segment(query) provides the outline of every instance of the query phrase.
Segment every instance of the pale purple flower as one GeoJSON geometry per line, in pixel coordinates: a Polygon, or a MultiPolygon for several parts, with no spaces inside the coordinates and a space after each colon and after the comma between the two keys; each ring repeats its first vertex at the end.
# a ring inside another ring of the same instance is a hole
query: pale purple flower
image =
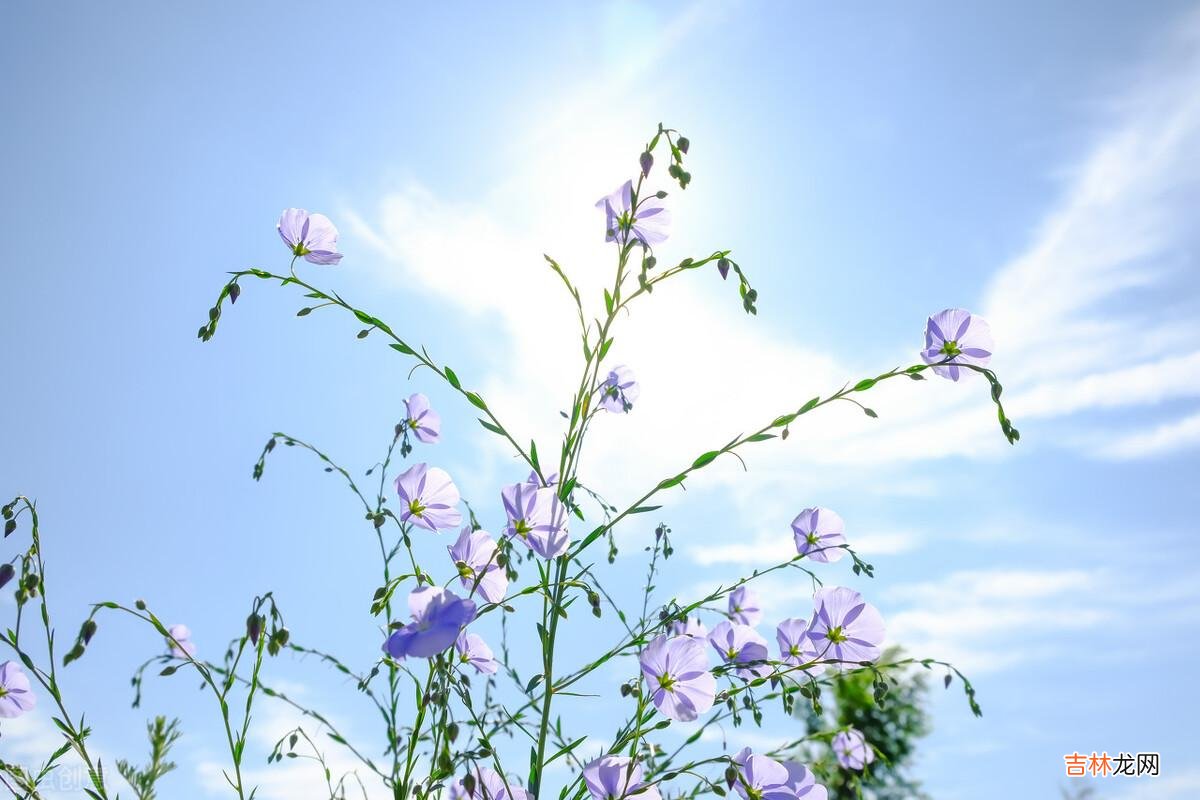
{"type": "Polygon", "coordinates": [[[386,641],[383,648],[386,653],[397,660],[410,656],[430,658],[444,651],[455,642],[463,628],[474,619],[476,607],[473,601],[462,599],[441,587],[423,586],[410,593],[408,601],[412,622],[393,632],[386,641]]]}
{"type": "Polygon", "coordinates": [[[716,690],[716,680],[709,670],[705,647],[700,640],[688,637],[673,637],[659,636],[650,642],[641,653],[640,662],[643,674],[648,683],[654,705],[665,716],[678,721],[692,721],[712,707],[716,690]]]}
{"type": "Polygon", "coordinates": [[[167,630],[171,637],[166,640],[170,655],[176,658],[185,658],[185,656],[194,656],[196,652],[196,646],[191,640],[192,634],[188,626],[181,624],[171,625],[167,630]]]}
{"type": "Polygon", "coordinates": [[[753,626],[759,623],[763,616],[757,595],[746,586],[741,586],[731,592],[728,601],[729,616],[736,622],[743,625],[753,626]]]}
{"type": "Polygon", "coordinates": [[[507,590],[508,580],[505,569],[497,563],[497,545],[489,533],[482,530],[474,531],[469,527],[464,527],[455,543],[446,548],[455,564],[463,587],[468,590],[469,595],[477,591],[489,602],[496,603],[502,600],[507,590]]]}
{"type": "Polygon", "coordinates": [[[628,413],[640,394],[640,388],[631,369],[623,365],[614,367],[610,372],[600,388],[601,397],[598,406],[611,413],[628,413]]]}
{"type": "Polygon", "coordinates": [[[494,674],[500,665],[495,659],[493,652],[478,634],[464,632],[458,636],[455,646],[459,654],[459,660],[463,663],[472,665],[479,673],[494,674]]]}
{"type": "Polygon", "coordinates": [[[555,489],[527,483],[517,483],[502,489],[502,498],[508,522],[504,534],[510,538],[518,538],[540,557],[547,559],[558,557],[566,552],[570,543],[567,527],[567,513],[565,505],[559,500],[555,489]]]}
{"type": "Polygon", "coordinates": [[[441,421],[438,413],[431,408],[428,398],[424,394],[416,393],[405,400],[406,410],[405,424],[420,442],[430,444],[437,442],[439,438],[441,421]]]}
{"type": "MultiPolygon", "coordinates": [[[[739,665],[766,661],[769,657],[766,640],[751,627],[725,620],[713,628],[707,639],[725,663],[739,665]]],[[[773,671],[769,664],[760,663],[751,665],[738,667],[737,675],[747,680],[768,675],[773,671]]]]}
{"type": "Polygon", "coordinates": [[[984,367],[990,360],[994,345],[989,323],[963,309],[949,308],[929,317],[925,334],[925,348],[921,352],[922,359],[929,365],[952,359],[948,365],[932,367],[937,374],[955,381],[972,370],[963,370],[956,364],[970,364],[984,367]]]}
{"type": "Polygon", "coordinates": [[[36,707],[36,697],[32,691],[29,679],[19,664],[13,661],[6,661],[0,664],[0,718],[16,718],[36,707]]]}
{"type": "Polygon", "coordinates": [[[766,756],[753,754],[749,748],[744,748],[731,758],[738,767],[738,776],[734,788],[745,800],[795,800],[795,793],[790,784],[788,770],[779,762],[766,756]]]}
{"type": "Polygon", "coordinates": [[[875,760],[875,753],[866,741],[864,735],[856,729],[850,728],[837,734],[833,739],[832,747],[839,764],[847,769],[860,770],[875,760]]]}
{"type": "Polygon", "coordinates": [[[288,246],[295,256],[302,257],[311,263],[322,265],[336,265],[343,257],[337,250],[338,231],[329,218],[321,214],[310,214],[305,209],[290,208],[283,211],[277,225],[277,229],[281,238],[288,246]]]}
{"type": "MultiPolygon", "coordinates": [[[[777,640],[780,651],[780,660],[789,666],[798,667],[815,661],[818,657],[813,644],[807,635],[808,623],[801,619],[791,618],[782,621],[777,627],[777,640]]],[[[821,665],[816,665],[802,670],[802,672],[814,675],[824,671],[825,667],[821,665]]]]}
{"type": "MultiPolygon", "coordinates": [[[[553,472],[545,476],[544,481],[544,486],[551,487],[557,485],[559,478],[559,473],[553,472]]],[[[531,471],[526,481],[528,483],[539,487],[543,486],[543,480],[539,479],[537,471],[531,471]]]]}
{"type": "Polygon", "coordinates": [[[473,792],[468,792],[460,779],[451,784],[450,793],[452,800],[459,798],[470,798],[470,800],[531,800],[531,796],[527,791],[514,781],[508,781],[498,773],[490,768],[482,766],[477,766],[474,772],[475,783],[473,792]]]}
{"type": "Polygon", "coordinates": [[[689,617],[684,620],[677,620],[672,622],[669,627],[673,636],[687,636],[700,639],[706,639],[708,635],[708,630],[702,621],[697,617],[689,617]]]}
{"type": "Polygon", "coordinates": [[[640,800],[660,800],[661,796],[656,786],[645,784],[642,766],[629,757],[607,755],[593,761],[584,767],[582,773],[584,781],[593,800],[625,800],[625,798],[636,798],[640,800]]]}
{"type": "Polygon", "coordinates": [[[846,553],[845,549],[838,546],[846,543],[843,520],[837,513],[827,508],[815,507],[805,509],[798,514],[791,524],[798,553],[814,561],[830,563],[840,560],[846,553]]]}
{"type": "Polygon", "coordinates": [[[798,762],[789,761],[783,763],[788,775],[788,783],[795,793],[797,800],[828,800],[827,788],[816,782],[815,775],[807,766],[798,762]]]}
{"type": "Polygon", "coordinates": [[[879,657],[882,643],[885,637],[885,625],[882,617],[876,608],[865,602],[859,592],[843,587],[830,587],[818,590],[814,596],[815,610],[807,635],[819,657],[854,664],[866,661],[873,661],[879,657]]]}
{"type": "Polygon", "coordinates": [[[395,482],[397,492],[402,503],[400,518],[402,522],[409,522],[435,532],[458,526],[462,521],[462,516],[456,507],[460,501],[460,494],[450,477],[444,470],[420,462],[411,467],[399,476],[395,482]]]}
{"type": "Polygon", "coordinates": [[[647,248],[664,242],[669,237],[670,213],[655,195],[639,198],[639,206],[634,213],[632,197],[633,191],[632,181],[626,181],[620,188],[597,202],[595,206],[605,212],[606,220],[606,241],[615,241],[623,245],[634,238],[647,248]]]}

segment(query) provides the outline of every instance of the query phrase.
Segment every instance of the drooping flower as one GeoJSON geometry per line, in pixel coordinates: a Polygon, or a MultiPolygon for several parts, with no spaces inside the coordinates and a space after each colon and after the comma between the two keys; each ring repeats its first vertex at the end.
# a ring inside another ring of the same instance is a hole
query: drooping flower
{"type": "Polygon", "coordinates": [[[467,590],[469,596],[477,590],[488,602],[496,603],[502,600],[507,590],[508,582],[506,571],[497,562],[497,545],[489,533],[483,530],[473,531],[469,526],[462,529],[456,542],[447,549],[457,568],[462,586],[467,590]]]}
{"type": "MultiPolygon", "coordinates": [[[[782,621],[777,627],[777,640],[780,650],[780,659],[789,666],[798,667],[817,660],[817,655],[812,642],[807,635],[808,623],[800,619],[790,618],[782,621]]],[[[824,671],[824,665],[815,665],[805,668],[802,672],[813,675],[824,671]]]]}
{"type": "Polygon", "coordinates": [[[469,800],[531,800],[531,796],[527,791],[514,781],[508,781],[493,769],[478,765],[474,771],[474,783],[473,790],[468,792],[461,779],[455,781],[451,784],[450,793],[451,798],[469,798],[469,800]]]}
{"type": "Polygon", "coordinates": [[[848,769],[860,770],[875,760],[875,753],[866,741],[864,735],[856,729],[850,728],[837,734],[833,739],[832,747],[839,764],[848,769]]]}
{"type": "Polygon", "coordinates": [[[828,793],[826,787],[816,782],[815,774],[805,765],[798,762],[790,761],[783,763],[788,775],[788,783],[795,793],[797,800],[828,800],[828,793]]]}
{"type": "Polygon", "coordinates": [[[798,514],[791,524],[798,553],[814,561],[830,563],[840,560],[847,552],[838,545],[846,544],[843,519],[837,513],[827,508],[814,507],[805,509],[798,514]]]}
{"type": "Polygon", "coordinates": [[[559,500],[555,489],[527,483],[517,483],[504,488],[501,494],[508,522],[504,535],[521,540],[535,553],[545,559],[555,558],[565,553],[570,545],[569,534],[567,528],[567,511],[565,505],[559,500]]]}
{"type": "Polygon", "coordinates": [[[744,748],[731,758],[738,768],[738,773],[734,788],[746,800],[795,800],[795,793],[790,784],[788,770],[779,762],[766,756],[753,754],[749,748],[744,748]]]}
{"type": "Polygon", "coordinates": [[[763,616],[757,595],[745,585],[733,590],[728,599],[729,616],[736,622],[743,625],[753,626],[758,624],[763,616]]]}
{"type": "Polygon", "coordinates": [[[716,690],[716,680],[709,670],[705,647],[700,640],[688,637],[673,637],[659,636],[650,642],[641,653],[640,662],[642,671],[650,687],[652,700],[657,709],[666,716],[677,721],[692,721],[712,707],[716,690]]]}
{"type": "Polygon", "coordinates": [[[457,488],[448,474],[442,469],[420,463],[412,466],[398,477],[395,482],[396,489],[402,504],[400,518],[402,522],[409,522],[435,532],[460,525],[463,517],[456,507],[461,499],[457,488]]]}
{"type": "Polygon", "coordinates": [[[31,690],[31,685],[28,677],[17,662],[11,661],[0,662],[0,718],[15,718],[33,709],[36,705],[36,696],[31,690]]]}
{"type": "Polygon", "coordinates": [[[186,656],[194,656],[197,648],[191,639],[192,634],[188,626],[181,624],[171,625],[167,630],[170,636],[166,641],[171,656],[182,659],[186,656]]]}
{"type": "Polygon", "coordinates": [[[990,361],[994,344],[989,324],[984,320],[961,308],[950,308],[928,317],[925,335],[925,346],[920,355],[927,365],[951,360],[947,365],[933,367],[935,373],[955,381],[972,370],[963,370],[956,364],[970,364],[983,367],[990,361]]]}
{"type": "Polygon", "coordinates": [[[595,760],[584,767],[583,778],[593,800],[625,800],[625,798],[636,798],[640,800],[660,800],[661,796],[656,786],[645,786],[642,766],[629,757],[608,755],[595,760]]]}
{"type": "Polygon", "coordinates": [[[764,663],[753,664],[753,662],[765,662],[769,657],[766,640],[752,628],[748,626],[724,620],[713,628],[707,639],[726,664],[749,665],[737,668],[737,675],[747,680],[771,674],[771,665],[764,663]]]}
{"type": "Polygon", "coordinates": [[[459,660],[463,663],[472,665],[479,673],[493,674],[497,671],[499,664],[495,659],[493,652],[480,636],[475,633],[461,633],[455,642],[455,646],[459,654],[459,660]]]}
{"type": "Polygon", "coordinates": [[[406,410],[405,424],[420,442],[430,444],[437,442],[439,438],[441,421],[437,412],[431,408],[428,398],[424,394],[416,393],[405,400],[406,410]]]}
{"type": "Polygon", "coordinates": [[[639,207],[634,211],[632,198],[633,190],[632,181],[626,181],[620,188],[597,202],[596,207],[602,210],[606,217],[606,241],[611,242],[615,241],[624,245],[634,238],[647,248],[665,242],[669,235],[670,213],[655,195],[639,198],[639,207]]]}
{"type": "Polygon", "coordinates": [[[706,639],[708,635],[708,630],[702,621],[697,617],[688,617],[687,619],[673,621],[670,625],[670,630],[673,636],[687,636],[700,639],[706,639]]]}
{"type": "Polygon", "coordinates": [[[817,591],[814,597],[815,613],[807,633],[818,656],[823,659],[846,662],[849,667],[864,661],[873,661],[879,657],[885,634],[885,625],[882,617],[876,608],[865,602],[859,593],[846,587],[827,587],[817,591]]]}
{"type": "Polygon", "coordinates": [[[474,619],[476,606],[470,599],[462,599],[441,587],[423,586],[410,593],[408,600],[412,621],[390,634],[384,645],[383,650],[393,658],[399,660],[410,656],[430,658],[444,651],[455,642],[463,628],[474,619]]]}
{"type": "Polygon", "coordinates": [[[612,368],[600,389],[601,397],[598,406],[611,413],[628,413],[640,394],[640,388],[631,369],[622,365],[612,368]]]}
{"type": "Polygon", "coordinates": [[[329,218],[321,214],[311,214],[304,209],[288,208],[283,211],[277,225],[279,235],[295,256],[302,257],[311,263],[322,265],[336,265],[343,257],[337,250],[338,231],[329,218]]]}

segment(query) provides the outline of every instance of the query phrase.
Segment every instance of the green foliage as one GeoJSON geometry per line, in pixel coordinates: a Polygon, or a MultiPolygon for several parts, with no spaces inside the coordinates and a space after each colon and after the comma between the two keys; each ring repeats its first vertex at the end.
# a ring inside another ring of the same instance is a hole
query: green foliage
{"type": "Polygon", "coordinates": [[[133,789],[138,800],[156,800],[156,784],[161,778],[175,769],[177,764],[166,759],[171,749],[181,736],[178,719],[173,719],[168,722],[164,716],[159,716],[147,723],[147,733],[150,744],[150,761],[146,767],[138,767],[124,760],[117,760],[117,770],[133,789]]]}

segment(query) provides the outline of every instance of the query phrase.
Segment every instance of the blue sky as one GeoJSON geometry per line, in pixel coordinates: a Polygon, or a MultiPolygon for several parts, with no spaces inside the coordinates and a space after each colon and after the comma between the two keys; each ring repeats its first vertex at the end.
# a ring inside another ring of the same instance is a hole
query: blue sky
{"type": "MultiPolygon", "coordinates": [[[[1100,798],[1188,798],[1200,790],[1193,680],[1200,588],[1193,502],[1200,430],[1200,300],[1194,207],[1200,185],[1200,13],[1192,4],[1021,3],[822,9],[814,5],[619,2],[441,9],[412,5],[23,5],[9,15],[9,42],[0,54],[6,225],[2,490],[39,498],[56,616],[70,633],[94,600],[144,597],[168,619],[190,623],[203,650],[216,657],[259,591],[275,590],[296,639],[368,667],[380,638],[365,609],[377,581],[371,541],[347,492],[298,453],[277,453],[258,485],[249,470],[271,430],[312,440],[358,471],[378,460],[409,392],[426,391],[445,417],[445,443],[417,454],[449,470],[492,529],[499,524],[498,488],[522,473],[451,395],[333,314],[294,319],[297,297],[251,285],[208,346],[193,337],[227,270],[286,267],[273,224],[284,206],[323,210],[340,225],[346,258],[336,270],[304,269],[428,347],[489,399],[506,423],[551,451],[578,357],[568,307],[540,254],[553,253],[582,285],[597,288],[610,265],[593,203],[631,173],[640,146],[660,119],[691,137],[693,186],[670,197],[676,222],[664,260],[731,247],[761,292],[759,317],[742,316],[731,287],[708,273],[674,285],[624,323],[612,355],[639,371],[643,398],[629,419],[601,421],[583,471],[619,504],[729,437],[846,381],[914,360],[927,313],[966,305],[990,319],[1020,446],[1004,444],[980,386],[931,382],[884,388],[870,400],[880,420],[834,408],[737,464],[717,464],[663,509],[680,551],[659,586],[683,597],[787,552],[791,516],[814,503],[838,509],[878,577],[866,581],[833,564],[822,577],[860,589],[883,610],[892,638],[916,654],[953,659],[975,678],[986,716],[975,721],[956,692],[941,697],[915,772],[939,800],[1054,796],[1066,751],[1161,751],[1164,775],[1155,783],[1099,783],[1100,798]]],[[[106,758],[139,754],[145,713],[181,714],[187,731],[171,796],[220,795],[218,719],[185,677],[151,682],[143,710],[129,711],[128,673],[160,644],[147,632],[110,618],[67,684],[76,711],[86,708],[106,758]]],[[[363,741],[379,734],[352,690],[311,662],[278,660],[270,679],[331,712],[363,741]]],[[[0,757],[32,758],[50,734],[45,714],[4,727],[0,757]]],[[[613,585],[631,592],[650,524],[625,528],[613,585]]],[[[312,776],[255,761],[263,798],[295,796],[312,776]]],[[[803,615],[805,587],[763,584],[772,616],[803,615]]],[[[263,707],[260,746],[291,720],[282,710],[263,707]]],[[[777,720],[748,744],[789,737],[788,721],[777,720]]],[[[575,644],[604,633],[580,621],[575,644]]]]}

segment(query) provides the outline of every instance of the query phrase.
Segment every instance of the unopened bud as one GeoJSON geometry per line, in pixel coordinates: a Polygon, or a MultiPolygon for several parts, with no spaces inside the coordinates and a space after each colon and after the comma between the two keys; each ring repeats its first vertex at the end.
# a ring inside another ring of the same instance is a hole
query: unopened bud
{"type": "Polygon", "coordinates": [[[94,620],[90,619],[83,623],[81,630],[81,639],[86,644],[90,643],[97,630],[97,624],[94,620]]]}
{"type": "Polygon", "coordinates": [[[648,151],[642,153],[639,159],[639,161],[643,177],[648,176],[653,164],[653,157],[648,151]]]}
{"type": "Polygon", "coordinates": [[[246,624],[247,635],[254,644],[258,644],[257,643],[262,631],[263,620],[260,614],[252,613],[247,617],[246,624]]]}
{"type": "Polygon", "coordinates": [[[677,147],[682,153],[687,154],[690,146],[690,142],[688,138],[682,136],[677,139],[677,147]]]}
{"type": "Polygon", "coordinates": [[[145,600],[139,599],[135,601],[135,606],[137,610],[142,611],[146,610],[146,605],[145,600]]]}
{"type": "Polygon", "coordinates": [[[726,279],[730,269],[730,261],[726,258],[722,258],[718,260],[717,267],[722,279],[726,279]]]}
{"type": "Polygon", "coordinates": [[[15,569],[12,564],[8,563],[0,565],[0,588],[1,588],[11,581],[15,574],[15,569]]]}
{"type": "Polygon", "coordinates": [[[231,304],[236,302],[241,293],[240,286],[236,283],[232,283],[229,287],[228,293],[231,304]]]}

